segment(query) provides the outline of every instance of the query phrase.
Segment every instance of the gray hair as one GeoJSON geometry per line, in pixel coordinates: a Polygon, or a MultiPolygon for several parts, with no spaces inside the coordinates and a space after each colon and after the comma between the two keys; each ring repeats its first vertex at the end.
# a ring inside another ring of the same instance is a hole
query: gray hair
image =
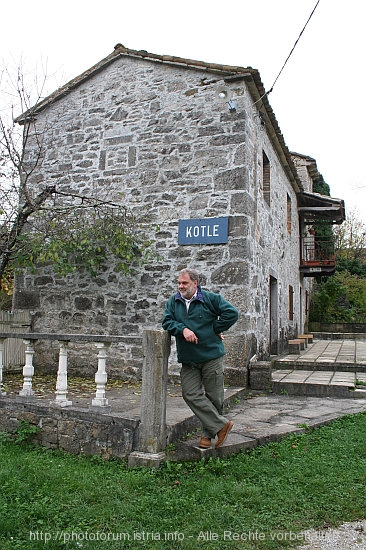
{"type": "Polygon", "coordinates": [[[199,275],[197,271],[193,269],[185,268],[180,271],[179,275],[188,274],[188,275],[192,281],[197,281],[198,285],[199,283],[199,275]]]}

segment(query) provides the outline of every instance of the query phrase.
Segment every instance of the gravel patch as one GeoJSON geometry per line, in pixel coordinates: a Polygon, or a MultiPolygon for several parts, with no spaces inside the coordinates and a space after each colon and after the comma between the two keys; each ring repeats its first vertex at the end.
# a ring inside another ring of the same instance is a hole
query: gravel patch
{"type": "Polygon", "coordinates": [[[366,550],[366,520],[361,521],[342,524],[338,529],[331,528],[320,530],[310,530],[302,532],[306,544],[296,547],[296,550],[348,550],[353,549],[362,550],[366,550]]]}

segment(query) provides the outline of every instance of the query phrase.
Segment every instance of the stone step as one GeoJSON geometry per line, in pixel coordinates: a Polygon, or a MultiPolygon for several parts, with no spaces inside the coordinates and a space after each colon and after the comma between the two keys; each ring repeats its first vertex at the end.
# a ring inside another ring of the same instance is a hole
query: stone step
{"type": "Polygon", "coordinates": [[[201,434],[200,430],[187,436],[183,439],[173,441],[168,452],[168,459],[173,461],[196,460],[208,460],[212,458],[224,458],[243,451],[250,451],[256,447],[279,441],[288,434],[300,434],[325,425],[344,415],[355,414],[366,410],[366,399],[339,399],[335,397],[319,398],[315,396],[301,397],[288,395],[262,394],[258,393],[250,396],[248,395],[231,409],[228,416],[235,424],[227,440],[222,447],[215,449],[213,439],[211,449],[199,449],[199,443],[201,434]]]}
{"type": "Polygon", "coordinates": [[[366,372],[366,340],[318,340],[314,339],[304,350],[300,350],[296,353],[287,353],[283,355],[272,358],[272,369],[290,369],[328,371],[351,372],[366,372]]]}
{"type": "Polygon", "coordinates": [[[271,384],[273,393],[297,396],[329,397],[348,398],[366,398],[366,373],[362,372],[356,372],[329,370],[311,370],[286,368],[272,371],[271,384]]]}
{"type": "Polygon", "coordinates": [[[331,360],[326,360],[326,359],[314,361],[302,360],[301,358],[294,360],[289,359],[287,355],[286,357],[280,359],[276,359],[271,362],[272,368],[273,371],[286,369],[287,370],[302,370],[319,371],[317,372],[326,371],[359,373],[366,373],[366,363],[356,363],[352,361],[335,362],[331,360]]]}
{"type": "MultiPolygon", "coordinates": [[[[168,444],[174,443],[178,440],[186,437],[189,433],[194,434],[200,427],[200,423],[198,419],[186,405],[183,410],[179,415],[177,411],[173,415],[171,400],[168,404],[170,416],[167,419],[167,440],[168,444]]],[[[225,389],[224,404],[223,408],[225,414],[233,408],[238,402],[245,397],[247,393],[247,389],[243,387],[229,387],[225,389]]]]}

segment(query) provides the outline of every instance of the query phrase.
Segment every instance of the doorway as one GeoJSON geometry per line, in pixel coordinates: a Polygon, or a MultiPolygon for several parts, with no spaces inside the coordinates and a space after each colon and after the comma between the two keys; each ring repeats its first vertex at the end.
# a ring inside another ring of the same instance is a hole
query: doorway
{"type": "Polygon", "coordinates": [[[270,355],[278,355],[278,336],[279,332],[278,321],[278,283],[277,279],[272,276],[270,276],[270,325],[270,355]]]}

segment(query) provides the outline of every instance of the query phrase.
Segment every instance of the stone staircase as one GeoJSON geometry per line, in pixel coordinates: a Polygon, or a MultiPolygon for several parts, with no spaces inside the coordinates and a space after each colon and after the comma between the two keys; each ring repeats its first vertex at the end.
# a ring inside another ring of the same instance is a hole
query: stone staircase
{"type": "Polygon", "coordinates": [[[272,391],[277,394],[297,395],[321,397],[360,398],[366,398],[366,374],[337,371],[329,371],[303,370],[288,368],[290,369],[277,369],[272,371],[272,391]]]}
{"type": "Polygon", "coordinates": [[[275,358],[272,363],[271,385],[273,393],[278,394],[301,396],[352,398],[366,398],[366,339],[355,336],[354,338],[334,340],[315,340],[297,354],[293,353],[275,358]]]}

